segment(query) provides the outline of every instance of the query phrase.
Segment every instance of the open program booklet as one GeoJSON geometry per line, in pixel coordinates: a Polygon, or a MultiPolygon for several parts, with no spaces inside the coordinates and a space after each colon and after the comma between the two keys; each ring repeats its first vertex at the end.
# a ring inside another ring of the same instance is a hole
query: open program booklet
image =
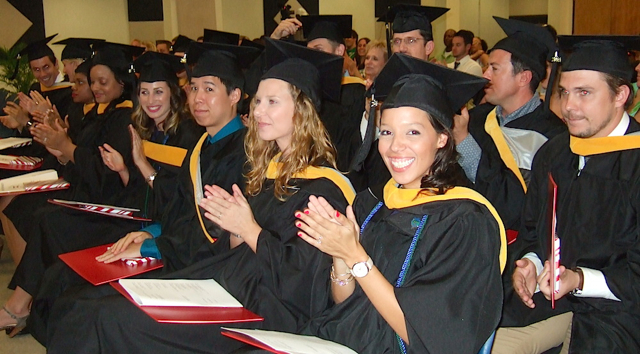
{"type": "Polygon", "coordinates": [[[272,331],[230,328],[223,327],[222,334],[229,337],[274,353],[299,354],[357,354],[355,351],[343,345],[316,337],[272,331]]]}
{"type": "Polygon", "coordinates": [[[9,148],[16,148],[21,147],[32,144],[32,140],[31,138],[9,137],[8,138],[4,138],[0,139],[0,150],[6,149],[9,148]]]}

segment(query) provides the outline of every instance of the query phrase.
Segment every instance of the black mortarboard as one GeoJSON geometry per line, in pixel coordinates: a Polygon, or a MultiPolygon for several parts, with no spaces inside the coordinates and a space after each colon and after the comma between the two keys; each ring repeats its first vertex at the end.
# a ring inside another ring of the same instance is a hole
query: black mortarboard
{"type": "Polygon", "coordinates": [[[92,65],[105,65],[109,67],[113,70],[125,71],[131,73],[133,72],[132,67],[134,58],[140,56],[145,51],[145,47],[140,47],[116,43],[106,42],[96,42],[93,46],[95,53],[92,59],[92,65]]]}
{"type": "Polygon", "coordinates": [[[215,30],[208,29],[204,29],[203,41],[213,43],[233,45],[238,45],[240,37],[240,35],[235,33],[226,32],[215,30]]]}
{"type": "Polygon", "coordinates": [[[251,40],[245,39],[243,39],[240,45],[240,46],[251,47],[255,48],[261,51],[265,50],[265,46],[261,44],[251,40]]]}
{"type": "Polygon", "coordinates": [[[171,52],[176,53],[174,52],[179,52],[183,53],[186,52],[191,42],[195,42],[193,40],[187,37],[182,35],[178,35],[174,43],[171,48],[171,52]]]}
{"type": "Polygon", "coordinates": [[[344,38],[350,38],[352,29],[352,15],[310,15],[308,16],[302,16],[299,18],[303,25],[302,25],[304,36],[307,42],[320,38],[324,38],[339,43],[344,44],[344,38]]]}
{"type": "Polygon", "coordinates": [[[18,71],[20,59],[24,56],[26,56],[28,61],[36,60],[48,56],[55,57],[54,53],[48,45],[48,44],[57,34],[52,35],[43,39],[32,42],[24,48],[20,50],[16,57],[16,64],[14,72],[9,79],[12,80],[16,78],[18,71]]]}
{"type": "Polygon", "coordinates": [[[146,52],[136,59],[134,63],[135,71],[140,74],[139,81],[142,82],[157,82],[162,81],[178,83],[177,73],[184,70],[184,66],[181,62],[181,58],[173,55],[154,52],[146,52]]]}
{"type": "Polygon", "coordinates": [[[425,6],[403,4],[399,4],[390,8],[389,11],[378,19],[379,22],[393,23],[393,33],[402,33],[414,30],[422,30],[428,32],[431,36],[431,38],[425,38],[428,40],[432,40],[432,28],[431,22],[442,16],[449,10],[448,8],[425,6]]]}
{"type": "Polygon", "coordinates": [[[101,42],[105,41],[101,39],[83,38],[68,38],[54,43],[52,44],[56,44],[65,45],[61,55],[61,60],[81,58],[79,59],[85,59],[91,58],[93,51],[91,47],[94,43],[101,42]]]}
{"type": "Polygon", "coordinates": [[[375,80],[375,98],[385,100],[381,109],[403,107],[414,107],[427,112],[447,128],[452,128],[454,114],[480,90],[487,84],[488,80],[480,77],[421,60],[402,54],[394,54],[375,80]]]}
{"type": "Polygon", "coordinates": [[[265,38],[266,72],[261,79],[273,78],[285,81],[297,87],[309,97],[319,112],[321,105],[321,97],[338,102],[340,98],[343,58],[339,56],[311,49],[283,41],[265,38]]]}
{"type": "Polygon", "coordinates": [[[584,70],[590,70],[605,73],[631,81],[634,75],[634,68],[629,62],[627,52],[630,50],[640,50],[640,36],[559,36],[558,40],[563,51],[572,51],[563,64],[563,71],[584,70]]]}
{"type": "Polygon", "coordinates": [[[546,60],[557,51],[557,46],[552,36],[548,30],[541,26],[517,20],[506,19],[494,16],[496,21],[508,36],[499,41],[491,50],[502,49],[518,57],[530,67],[538,75],[541,81],[546,77],[546,60]]]}
{"type": "MultiPolygon", "coordinates": [[[[414,107],[425,111],[444,126],[452,129],[454,114],[479,91],[488,83],[486,79],[421,60],[401,53],[396,53],[390,59],[372,84],[373,100],[372,109],[377,105],[376,99],[385,100],[381,109],[404,107],[414,107]]],[[[365,136],[363,142],[352,163],[351,169],[359,171],[368,155],[372,145],[375,126],[374,119],[369,119],[365,136]]],[[[369,117],[374,117],[376,113],[372,110],[369,117]]]]}
{"type": "Polygon", "coordinates": [[[189,47],[187,53],[187,63],[190,65],[195,64],[191,73],[190,77],[214,76],[227,81],[239,88],[244,92],[244,86],[245,78],[242,69],[248,67],[257,57],[261,51],[251,47],[244,47],[236,45],[230,45],[211,43],[204,43],[192,42],[189,47]]]}

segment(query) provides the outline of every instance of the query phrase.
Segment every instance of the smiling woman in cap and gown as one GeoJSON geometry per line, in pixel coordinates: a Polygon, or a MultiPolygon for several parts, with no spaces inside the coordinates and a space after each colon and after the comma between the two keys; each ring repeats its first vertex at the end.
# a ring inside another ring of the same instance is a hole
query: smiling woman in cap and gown
{"type": "Polygon", "coordinates": [[[505,230],[493,206],[477,192],[460,186],[465,177],[456,172],[456,152],[450,131],[455,111],[486,84],[486,80],[445,68],[397,53],[390,60],[377,79],[395,82],[376,91],[385,99],[382,109],[379,150],[392,176],[380,195],[370,191],[360,192],[345,216],[336,212],[330,204],[320,198],[310,201],[310,214],[300,213],[300,227],[304,240],[333,257],[331,285],[335,305],[309,322],[303,332],[343,344],[360,353],[477,353],[496,328],[501,314],[501,289],[500,274],[506,262],[505,230]]]}

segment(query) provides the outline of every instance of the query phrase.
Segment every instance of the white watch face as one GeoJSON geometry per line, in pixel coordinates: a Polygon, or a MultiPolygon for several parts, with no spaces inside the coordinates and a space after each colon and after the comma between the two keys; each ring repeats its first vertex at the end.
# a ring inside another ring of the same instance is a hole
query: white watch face
{"type": "Polygon", "coordinates": [[[358,277],[363,277],[367,275],[370,269],[369,268],[366,263],[367,262],[359,262],[354,265],[351,271],[353,276],[358,277]]]}

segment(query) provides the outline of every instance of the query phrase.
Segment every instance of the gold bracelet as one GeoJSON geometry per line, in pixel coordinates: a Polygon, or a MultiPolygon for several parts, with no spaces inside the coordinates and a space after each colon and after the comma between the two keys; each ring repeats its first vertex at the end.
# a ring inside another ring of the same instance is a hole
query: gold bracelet
{"type": "Polygon", "coordinates": [[[335,283],[339,286],[344,286],[350,283],[354,278],[352,274],[351,273],[341,274],[335,274],[335,270],[333,266],[333,264],[331,270],[330,275],[331,281],[335,283]],[[341,278],[338,278],[343,276],[349,276],[345,279],[339,279],[341,278]]]}

